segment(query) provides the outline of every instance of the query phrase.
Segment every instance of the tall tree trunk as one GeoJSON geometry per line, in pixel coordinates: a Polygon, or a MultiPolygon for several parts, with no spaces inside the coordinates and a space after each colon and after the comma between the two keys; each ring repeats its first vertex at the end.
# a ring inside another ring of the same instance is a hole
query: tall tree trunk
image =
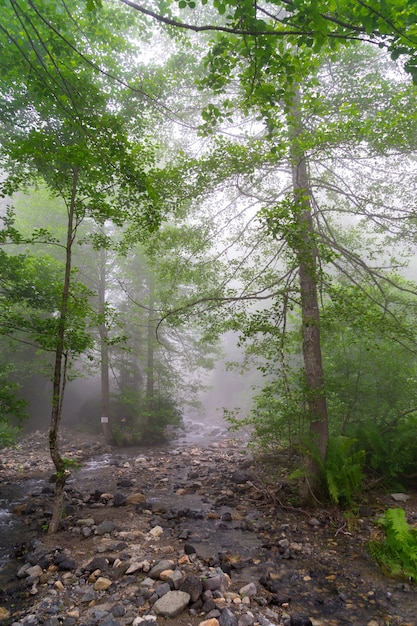
{"type": "Polygon", "coordinates": [[[99,274],[98,296],[99,300],[99,313],[101,320],[99,327],[100,342],[101,362],[101,424],[102,430],[105,440],[108,444],[114,443],[110,420],[110,393],[109,370],[109,354],[107,338],[108,338],[108,332],[105,319],[106,283],[106,267],[107,255],[106,251],[103,247],[100,251],[99,274]]]}
{"type": "Polygon", "coordinates": [[[321,479],[320,465],[325,463],[328,440],[328,417],[325,393],[320,334],[320,317],[318,295],[317,252],[311,202],[312,194],[310,179],[307,167],[307,158],[302,145],[302,135],[303,129],[300,106],[300,95],[298,89],[294,96],[290,117],[291,135],[291,161],[294,201],[298,211],[298,227],[299,231],[297,255],[299,267],[299,275],[302,319],[302,346],[310,423],[309,429],[311,442],[318,454],[318,459],[308,454],[305,459],[306,477],[301,489],[301,498],[306,505],[315,505],[321,496],[321,479]]]}
{"type": "Polygon", "coordinates": [[[56,473],[55,494],[51,521],[48,530],[48,534],[57,533],[62,516],[64,499],[64,489],[67,477],[67,473],[64,460],[60,453],[58,440],[66,378],[67,354],[65,350],[65,337],[71,277],[72,255],[72,248],[74,237],[74,226],[75,204],[78,180],[78,169],[73,170],[71,199],[68,208],[67,236],[66,243],[66,259],[63,289],[61,297],[61,305],[58,326],[53,383],[52,409],[49,436],[49,444],[51,457],[55,467],[56,473]]]}
{"type": "Polygon", "coordinates": [[[146,384],[146,401],[148,410],[152,411],[154,407],[154,391],[155,383],[154,360],[155,323],[154,320],[155,316],[154,305],[154,288],[153,279],[149,277],[149,302],[148,309],[147,332],[147,365],[146,369],[147,373],[146,384]]]}

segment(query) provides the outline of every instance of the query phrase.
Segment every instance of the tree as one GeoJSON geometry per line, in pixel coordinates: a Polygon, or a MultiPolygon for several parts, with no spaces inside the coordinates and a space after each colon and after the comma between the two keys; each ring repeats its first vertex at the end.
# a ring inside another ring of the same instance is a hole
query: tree
{"type": "MultiPolygon", "coordinates": [[[[156,227],[160,218],[159,208],[151,196],[152,152],[151,147],[130,143],[120,115],[110,112],[113,94],[96,75],[94,65],[87,60],[80,66],[80,57],[74,46],[62,47],[61,34],[70,32],[74,39],[85,37],[70,16],[50,9],[57,21],[51,34],[49,6],[42,12],[31,5],[23,8],[12,5],[7,28],[2,27],[3,36],[2,47],[7,48],[8,66],[2,66],[1,92],[8,105],[3,109],[2,124],[4,135],[2,146],[3,162],[10,175],[3,184],[3,193],[11,193],[41,179],[53,195],[61,198],[67,214],[66,238],[64,243],[65,267],[53,332],[48,341],[54,345],[55,360],[53,378],[51,422],[49,434],[50,451],[57,475],[54,506],[49,532],[57,532],[61,516],[68,465],[59,452],[58,437],[68,364],[71,357],[81,354],[91,343],[85,328],[86,313],[85,298],[74,281],[73,250],[80,224],[86,219],[102,223],[111,218],[120,225],[130,212],[143,229],[156,227]],[[17,35],[23,28],[26,44],[22,46],[17,35]],[[141,163],[132,160],[132,153],[142,157],[141,163]]],[[[109,30],[92,29],[97,47],[104,46],[109,30]]],[[[83,43],[90,46],[91,39],[83,43]]]]}
{"type": "MultiPolygon", "coordinates": [[[[395,82],[384,75],[383,60],[375,54],[369,58],[369,49],[353,48],[344,54],[347,64],[333,62],[328,72],[319,55],[280,46],[278,59],[268,40],[250,54],[248,41],[241,49],[235,39],[223,40],[222,54],[228,57],[227,74],[221,72],[220,48],[210,56],[210,73],[203,86],[213,88],[218,105],[207,108],[208,130],[225,121],[228,116],[246,130],[246,135],[215,142],[211,160],[206,157],[203,163],[220,170],[234,182],[241,195],[264,207],[259,215],[265,233],[275,239],[275,249],[265,244],[264,273],[258,263],[252,272],[241,273],[240,291],[247,295],[242,300],[269,300],[272,315],[286,328],[285,318],[291,305],[301,304],[303,315],[306,396],[313,440],[318,448],[320,464],[325,461],[328,428],[324,396],[325,388],[321,363],[319,305],[331,283],[335,270],[348,276],[353,284],[365,276],[371,276],[381,291],[380,305],[384,306],[384,292],[392,282],[380,266],[393,267],[401,261],[389,256],[390,244],[396,236],[403,236],[403,226],[411,227],[413,202],[408,185],[395,186],[399,167],[403,178],[416,170],[404,151],[414,146],[414,132],[405,134],[405,128],[414,128],[415,117],[412,113],[399,119],[396,112],[399,99],[415,99],[413,92],[400,76],[395,82]],[[340,210],[362,221],[369,235],[370,249],[359,250],[354,241],[341,235],[340,210]],[[257,116],[256,137],[248,139],[249,129],[242,118],[242,110],[257,116]],[[370,237],[373,224],[380,236],[373,243],[370,237]],[[394,118],[394,133],[388,137],[388,127],[394,118]],[[227,85],[233,80],[234,100],[227,85]],[[241,89],[241,99],[235,96],[238,82],[241,89]],[[354,67],[358,91],[351,78],[354,67]],[[288,57],[284,66],[279,61],[285,53],[288,57]],[[402,206],[398,208],[397,195],[401,194],[402,206]],[[376,93],[378,97],[377,111],[374,104],[376,93]],[[242,285],[251,285],[251,293],[242,285]],[[315,429],[322,432],[318,439],[315,429]]],[[[261,232],[249,238],[247,229],[245,233],[246,249],[260,253],[261,232]]],[[[265,322],[261,312],[249,327],[252,335],[263,332],[265,322]]],[[[318,483],[317,467],[309,479],[313,499],[319,496],[314,485],[318,483]]],[[[231,325],[236,331],[243,327],[245,314],[239,314],[231,325]]]]}
{"type": "MultiPolygon", "coordinates": [[[[221,16],[219,22],[200,24],[192,16],[192,11],[187,14],[190,18],[188,22],[177,18],[172,10],[174,3],[165,3],[163,10],[155,11],[140,3],[129,0],[119,0],[136,11],[166,25],[199,33],[218,33],[218,40],[212,40],[212,48],[222,54],[227,36],[234,36],[236,42],[239,38],[248,48],[257,49],[256,56],[259,62],[264,55],[263,42],[268,41],[268,46],[275,47],[277,41],[285,41],[291,46],[313,48],[316,52],[327,47],[334,49],[341,43],[348,43],[354,41],[362,41],[387,49],[394,59],[405,55],[405,69],[417,82],[417,37],[415,3],[404,0],[391,0],[383,4],[372,2],[355,2],[348,0],[341,2],[323,1],[311,3],[307,2],[293,2],[289,0],[274,0],[266,5],[250,2],[237,3],[232,0],[213,0],[213,7],[221,16]]],[[[180,9],[194,9],[198,6],[196,0],[181,0],[178,4],[180,9]]],[[[89,0],[86,5],[91,8],[102,6],[101,0],[89,0]]],[[[201,4],[208,6],[208,0],[202,0],[201,4]]],[[[282,56],[281,63],[286,66],[286,59],[282,56]]],[[[227,67],[232,66],[228,60],[227,67]]]]}

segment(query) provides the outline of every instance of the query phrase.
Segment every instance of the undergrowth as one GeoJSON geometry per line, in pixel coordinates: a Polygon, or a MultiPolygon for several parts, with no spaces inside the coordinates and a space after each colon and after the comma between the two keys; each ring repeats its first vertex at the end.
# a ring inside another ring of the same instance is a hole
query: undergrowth
{"type": "Polygon", "coordinates": [[[404,510],[401,508],[393,508],[386,511],[378,523],[386,535],[383,539],[370,541],[368,547],[370,553],[387,575],[394,578],[417,582],[417,529],[410,526],[407,522],[404,510]]]}

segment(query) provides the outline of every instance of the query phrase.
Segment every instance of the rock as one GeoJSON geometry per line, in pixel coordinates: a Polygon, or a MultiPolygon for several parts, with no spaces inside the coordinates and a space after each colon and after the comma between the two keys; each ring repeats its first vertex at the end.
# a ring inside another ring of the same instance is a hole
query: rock
{"type": "Polygon", "coordinates": [[[164,584],[160,584],[155,587],[155,593],[159,598],[167,594],[167,593],[171,591],[171,588],[169,584],[167,583],[162,583],[164,584]]]}
{"type": "Polygon", "coordinates": [[[170,584],[171,588],[178,589],[180,588],[181,583],[183,579],[183,575],[180,570],[176,569],[177,570],[164,570],[160,575],[160,579],[166,581],[170,584]]]}
{"type": "Polygon", "coordinates": [[[126,499],[126,504],[131,505],[135,505],[143,503],[146,501],[146,497],[144,494],[140,493],[130,494],[126,499]]]}
{"type": "Polygon", "coordinates": [[[43,570],[42,569],[39,565],[35,565],[31,567],[30,567],[25,570],[25,575],[29,577],[39,577],[42,573],[43,570]]]}
{"type": "Polygon", "coordinates": [[[184,546],[184,552],[186,555],[195,554],[196,552],[196,548],[190,544],[189,543],[185,543],[184,546]]]}
{"type": "Polygon", "coordinates": [[[113,521],[106,520],[97,526],[95,533],[100,536],[105,534],[109,534],[115,529],[116,525],[113,521]]]}
{"type": "Polygon", "coordinates": [[[132,626],[137,626],[140,624],[143,626],[156,626],[156,617],[153,615],[146,615],[142,617],[139,617],[141,616],[135,618],[133,622],[132,626]]]}
{"type": "Polygon", "coordinates": [[[127,500],[127,498],[124,494],[120,492],[116,492],[114,495],[113,502],[113,506],[116,507],[120,507],[125,505],[127,500]]]}
{"type": "Polygon", "coordinates": [[[91,588],[84,589],[82,590],[82,594],[80,598],[80,602],[83,604],[93,602],[91,601],[95,600],[96,596],[94,589],[90,587],[91,588]]]}
{"type": "Polygon", "coordinates": [[[390,494],[392,499],[397,502],[407,502],[410,498],[410,496],[404,493],[394,493],[390,494]]]}
{"type": "Polygon", "coordinates": [[[137,562],[132,562],[128,567],[128,568],[125,573],[128,574],[126,575],[132,574],[138,571],[142,571],[143,569],[143,562],[139,562],[135,561],[137,562]]]}
{"type": "Polygon", "coordinates": [[[215,618],[210,618],[212,619],[208,619],[201,622],[199,622],[198,626],[219,626],[219,621],[215,618]]]}
{"type": "Polygon", "coordinates": [[[162,559],[152,567],[148,574],[150,578],[154,579],[158,579],[163,571],[168,570],[173,570],[175,567],[175,562],[170,559],[162,559]]]}
{"type": "Polygon", "coordinates": [[[112,607],[110,611],[114,618],[115,617],[123,617],[126,612],[126,610],[123,604],[119,603],[112,607]]]}
{"type": "Polygon", "coordinates": [[[311,621],[309,617],[302,614],[296,614],[292,615],[289,622],[289,626],[313,626],[311,621]]]}
{"type": "Polygon", "coordinates": [[[112,581],[110,579],[102,577],[99,577],[95,583],[94,584],[94,590],[97,591],[105,591],[112,585],[112,581]]]}
{"type": "Polygon", "coordinates": [[[108,569],[109,564],[108,562],[104,557],[96,556],[88,563],[83,567],[85,571],[90,573],[99,570],[102,572],[108,569]]]}
{"type": "Polygon", "coordinates": [[[218,621],[220,626],[237,626],[238,623],[236,617],[232,611],[228,608],[226,608],[221,611],[221,614],[218,621]]]}
{"type": "Polygon", "coordinates": [[[76,522],[76,526],[80,526],[81,527],[83,526],[90,527],[94,525],[95,525],[95,520],[92,518],[81,518],[83,519],[78,519],[76,522]]]}
{"type": "Polygon", "coordinates": [[[188,593],[181,591],[170,591],[162,597],[157,600],[153,606],[153,610],[157,615],[161,615],[167,617],[175,617],[181,613],[188,605],[191,598],[188,593]]]}
{"type": "Polygon", "coordinates": [[[0,605],[0,621],[6,620],[9,619],[10,615],[10,611],[4,607],[1,607],[0,605]]]}
{"type": "Polygon", "coordinates": [[[218,574],[217,575],[207,579],[203,582],[203,586],[204,590],[211,590],[211,591],[227,587],[226,578],[224,575],[218,574]]]}
{"type": "Polygon", "coordinates": [[[250,596],[248,597],[254,596],[257,594],[257,590],[256,585],[252,582],[248,584],[239,589],[239,594],[242,596],[250,596]]]}
{"type": "Polygon", "coordinates": [[[189,574],[182,582],[179,588],[180,590],[185,592],[189,594],[191,598],[191,602],[194,603],[198,600],[202,593],[203,589],[203,584],[200,578],[190,575],[189,574]]]}
{"type": "Polygon", "coordinates": [[[253,614],[249,613],[247,613],[239,617],[238,622],[238,626],[253,626],[255,622],[255,618],[253,614]]]}
{"type": "Polygon", "coordinates": [[[161,537],[163,534],[163,529],[161,526],[157,525],[150,530],[148,534],[152,537],[156,539],[161,537]]]}
{"type": "Polygon", "coordinates": [[[75,560],[71,558],[63,558],[58,564],[58,566],[59,570],[64,571],[71,571],[76,569],[77,565],[75,560]]]}

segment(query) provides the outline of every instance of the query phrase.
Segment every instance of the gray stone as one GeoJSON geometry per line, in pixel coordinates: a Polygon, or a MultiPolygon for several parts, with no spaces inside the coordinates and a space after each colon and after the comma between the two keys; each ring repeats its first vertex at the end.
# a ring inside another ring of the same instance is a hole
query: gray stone
{"type": "Polygon", "coordinates": [[[96,534],[101,536],[102,535],[110,533],[115,529],[116,525],[113,521],[105,520],[102,523],[97,526],[96,530],[96,534]]]}
{"type": "Polygon", "coordinates": [[[404,493],[394,493],[390,494],[392,499],[397,502],[407,502],[410,498],[410,496],[404,493]]]}
{"type": "Polygon", "coordinates": [[[194,603],[198,600],[202,593],[203,589],[203,585],[201,579],[195,576],[189,576],[186,577],[184,581],[181,584],[179,589],[189,594],[191,598],[191,602],[194,603]]]}
{"type": "Polygon", "coordinates": [[[120,603],[118,603],[112,607],[110,611],[113,616],[116,617],[122,617],[125,613],[126,611],[124,605],[120,603]]]}
{"type": "Polygon", "coordinates": [[[225,586],[225,577],[221,575],[216,575],[216,576],[206,579],[203,584],[204,589],[213,591],[214,590],[220,589],[225,586]]]}
{"type": "Polygon", "coordinates": [[[175,563],[173,560],[167,559],[162,559],[162,560],[155,564],[151,569],[148,574],[150,578],[154,579],[158,579],[160,575],[163,571],[171,569],[173,570],[175,567],[175,563]]]}
{"type": "Polygon", "coordinates": [[[250,613],[246,613],[239,617],[238,624],[238,626],[253,626],[255,623],[255,619],[254,615],[250,613]]]}
{"type": "Polygon", "coordinates": [[[125,505],[126,503],[126,497],[123,493],[119,492],[116,492],[114,495],[113,506],[116,507],[120,507],[125,505]]]}
{"type": "Polygon", "coordinates": [[[120,622],[113,617],[112,615],[109,615],[106,617],[101,621],[100,622],[100,626],[120,626],[120,622]]]}
{"type": "Polygon", "coordinates": [[[248,596],[251,597],[256,595],[257,594],[257,590],[256,585],[252,582],[240,588],[239,591],[240,595],[244,596],[248,596]]]}
{"type": "Polygon", "coordinates": [[[155,587],[155,592],[156,594],[159,598],[165,595],[170,591],[171,591],[171,587],[170,587],[169,583],[163,583],[156,586],[155,587]]]}
{"type": "Polygon", "coordinates": [[[157,600],[153,606],[153,611],[158,615],[162,615],[166,617],[175,617],[181,613],[188,605],[191,599],[188,593],[181,591],[170,591],[162,597],[157,600]]]}
{"type": "Polygon", "coordinates": [[[82,595],[80,599],[81,604],[82,603],[88,603],[92,601],[96,598],[96,594],[93,588],[88,588],[90,589],[85,590],[82,595]]]}
{"type": "Polygon", "coordinates": [[[223,609],[220,616],[218,620],[220,626],[237,626],[238,623],[236,617],[233,612],[228,608],[224,608],[226,609],[223,609]]]}
{"type": "Polygon", "coordinates": [[[103,571],[107,570],[108,566],[108,562],[104,557],[96,556],[88,563],[84,566],[84,570],[87,572],[93,572],[97,570],[103,571]]]}
{"type": "Polygon", "coordinates": [[[95,520],[92,518],[85,518],[81,519],[78,519],[76,522],[76,526],[81,526],[79,527],[85,526],[90,527],[94,525],[95,524],[95,520]]]}

